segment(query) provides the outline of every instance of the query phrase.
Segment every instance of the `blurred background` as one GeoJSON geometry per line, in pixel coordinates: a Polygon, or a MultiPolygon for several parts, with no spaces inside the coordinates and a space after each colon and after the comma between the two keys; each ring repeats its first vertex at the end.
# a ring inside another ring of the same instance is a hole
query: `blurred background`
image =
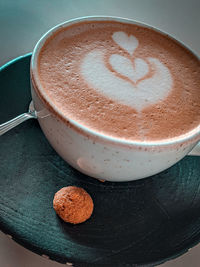
{"type": "Polygon", "coordinates": [[[1,65],[10,59],[28,52],[32,51],[34,46],[40,37],[49,29],[59,23],[77,17],[91,15],[109,15],[125,17],[143,22],[159,28],[171,34],[187,44],[200,55],[200,36],[199,34],[200,18],[199,14],[200,10],[200,5],[199,0],[148,0],[72,0],[0,0],[0,35],[1,39],[0,46],[0,63],[1,65]]]}
{"type": "MultiPolygon", "coordinates": [[[[200,0],[170,0],[166,1],[162,0],[0,0],[0,66],[12,59],[32,51],[36,43],[43,34],[52,27],[64,21],[81,16],[94,15],[110,15],[124,17],[140,21],[158,28],[170,34],[186,44],[200,56],[200,36],[199,32],[200,26],[200,0]]],[[[41,257],[16,244],[12,239],[0,232],[0,267],[62,267],[63,265],[41,257]]],[[[192,249],[184,255],[160,266],[164,267],[200,267],[200,245],[192,249]]]]}

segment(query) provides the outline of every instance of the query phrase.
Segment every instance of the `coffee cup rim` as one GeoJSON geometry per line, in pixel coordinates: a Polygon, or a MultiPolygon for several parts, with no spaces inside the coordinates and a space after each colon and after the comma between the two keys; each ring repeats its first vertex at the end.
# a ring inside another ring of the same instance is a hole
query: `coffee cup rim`
{"type": "Polygon", "coordinates": [[[190,131],[189,131],[184,134],[175,137],[158,140],[149,141],[145,141],[129,140],[111,136],[100,133],[85,126],[70,118],[63,115],[60,111],[51,101],[46,94],[42,93],[42,86],[40,82],[37,65],[38,65],[38,56],[43,46],[47,39],[57,31],[67,26],[85,21],[114,21],[128,23],[136,25],[145,27],[153,30],[166,36],[176,42],[190,52],[195,57],[200,61],[200,57],[189,47],[177,38],[172,36],[166,32],[148,24],[135,20],[122,17],[114,16],[84,16],[65,21],[53,27],[46,32],[38,41],[35,46],[32,54],[30,67],[31,77],[35,89],[39,95],[40,98],[47,108],[56,116],[60,118],[67,124],[71,126],[76,130],[80,133],[80,131],[87,136],[91,136],[95,138],[102,139],[108,142],[124,145],[131,146],[149,147],[154,146],[159,146],[159,147],[179,144],[196,142],[200,140],[200,124],[196,127],[190,131]]]}

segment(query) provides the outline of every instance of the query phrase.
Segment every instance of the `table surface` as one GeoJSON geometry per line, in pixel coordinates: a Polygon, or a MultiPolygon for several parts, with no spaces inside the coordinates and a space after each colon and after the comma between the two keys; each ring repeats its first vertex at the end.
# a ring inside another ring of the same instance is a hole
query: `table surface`
{"type": "MultiPolygon", "coordinates": [[[[50,28],[57,24],[72,18],[90,15],[110,15],[130,18],[151,25],[169,33],[186,44],[191,48],[200,56],[200,36],[198,32],[200,27],[200,18],[199,14],[200,6],[200,1],[196,0],[170,0],[166,1],[154,0],[95,0],[58,0],[33,0],[0,0],[0,34],[1,38],[0,47],[0,66],[14,58],[32,51],[34,46],[39,38],[50,28]]],[[[17,244],[7,236],[0,232],[0,267],[60,267],[64,265],[49,260],[39,256],[31,252],[17,244]]],[[[200,244],[182,256],[160,266],[164,267],[199,267],[200,255],[200,244]]]]}

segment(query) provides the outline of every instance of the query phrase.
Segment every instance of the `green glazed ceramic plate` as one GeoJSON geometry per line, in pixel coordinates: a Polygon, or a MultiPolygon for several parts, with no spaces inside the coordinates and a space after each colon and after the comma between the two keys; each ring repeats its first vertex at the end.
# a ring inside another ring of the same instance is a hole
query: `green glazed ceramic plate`
{"type": "MultiPolygon", "coordinates": [[[[0,137],[0,227],[2,231],[12,236],[14,240],[29,249],[41,255],[46,254],[52,259],[62,263],[70,262],[77,266],[150,266],[155,265],[182,254],[200,241],[200,157],[187,157],[171,168],[153,177],[133,182],[115,183],[107,182],[103,183],[79,173],[60,158],[52,148],[44,136],[36,120],[31,120],[26,122],[0,137]],[[94,212],[91,218],[83,224],[73,226],[62,221],[57,217],[52,207],[52,202],[55,192],[61,188],[70,185],[75,185],[85,188],[93,198],[95,206],[94,212]]],[[[29,54],[12,61],[0,69],[0,124],[26,111],[31,100],[29,80],[29,67],[31,54],[29,54]]]]}

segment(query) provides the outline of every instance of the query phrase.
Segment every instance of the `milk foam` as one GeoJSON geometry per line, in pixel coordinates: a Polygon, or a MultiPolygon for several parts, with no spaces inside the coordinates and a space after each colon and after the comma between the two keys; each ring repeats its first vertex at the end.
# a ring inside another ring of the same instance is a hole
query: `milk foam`
{"type": "Polygon", "coordinates": [[[182,46],[169,37],[146,27],[124,23],[107,21],[103,22],[97,21],[93,22],[84,22],[64,28],[60,31],[56,32],[49,38],[40,52],[38,66],[40,82],[42,86],[39,90],[41,98],[65,121],[71,119],[92,130],[110,136],[128,140],[159,140],[179,136],[195,128],[200,122],[200,62],[182,46]]]}
{"type": "Polygon", "coordinates": [[[135,58],[134,62],[133,62],[129,59],[123,56],[116,54],[114,54],[110,56],[110,63],[112,67],[116,72],[125,76],[126,77],[127,77],[135,83],[146,75],[149,71],[149,67],[147,63],[142,59],[138,58],[135,58]]]}
{"type": "Polygon", "coordinates": [[[139,43],[138,42],[137,38],[136,38],[132,35],[128,36],[125,32],[121,32],[122,31],[118,32],[114,32],[112,36],[113,40],[122,48],[127,51],[130,55],[132,55],[134,51],[138,46],[139,43]]]}
{"type": "MultiPolygon", "coordinates": [[[[159,59],[150,57],[146,58],[146,61],[140,58],[129,57],[122,56],[118,54],[114,54],[110,55],[109,61],[113,70],[111,72],[107,67],[104,58],[106,51],[96,49],[85,55],[81,65],[81,71],[84,78],[89,85],[99,92],[112,99],[122,104],[128,105],[136,109],[138,112],[149,106],[165,99],[169,94],[172,88],[173,83],[172,76],[169,70],[159,59]],[[152,75],[149,77],[145,77],[151,69],[152,75]]],[[[135,50],[139,45],[137,38],[132,35],[128,36],[125,32],[115,32],[112,36],[114,41],[131,55],[133,55],[135,50]]]]}

